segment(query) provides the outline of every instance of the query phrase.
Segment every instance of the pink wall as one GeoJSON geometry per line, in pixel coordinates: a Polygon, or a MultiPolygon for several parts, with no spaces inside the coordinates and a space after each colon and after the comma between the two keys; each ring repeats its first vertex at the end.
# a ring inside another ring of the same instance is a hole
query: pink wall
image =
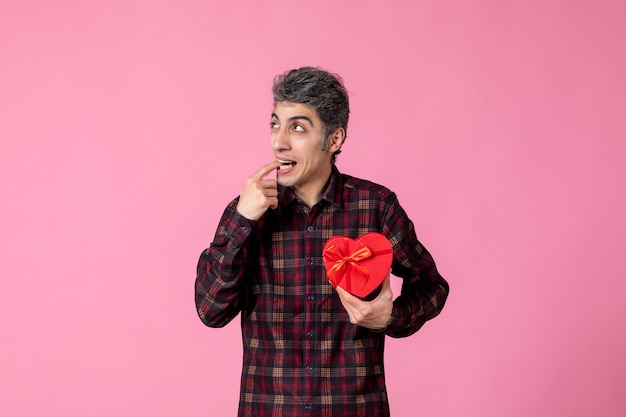
{"type": "Polygon", "coordinates": [[[275,74],[300,65],[319,65],[342,74],[351,93],[353,116],[339,166],[343,171],[384,183],[396,191],[453,290],[445,312],[414,337],[388,342],[387,367],[392,413],[398,417],[626,416],[625,246],[626,101],[626,4],[622,1],[459,1],[316,2],[110,1],[0,1],[0,6],[0,331],[0,416],[232,416],[236,411],[241,350],[237,322],[224,329],[206,329],[197,318],[193,303],[193,284],[198,253],[208,245],[224,205],[238,193],[246,177],[271,158],[269,143],[270,84],[275,74]]]}

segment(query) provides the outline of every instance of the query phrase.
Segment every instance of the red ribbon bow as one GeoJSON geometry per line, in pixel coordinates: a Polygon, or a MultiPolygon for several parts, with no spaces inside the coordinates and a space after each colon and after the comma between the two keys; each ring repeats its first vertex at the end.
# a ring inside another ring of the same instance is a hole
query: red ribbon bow
{"type": "MultiPolygon", "coordinates": [[[[334,245],[327,246],[323,256],[331,262],[334,262],[328,270],[328,276],[336,274],[340,277],[347,272],[351,275],[353,280],[362,288],[364,288],[369,278],[370,274],[369,270],[359,262],[370,257],[374,254],[364,243],[359,243],[357,249],[348,256],[344,255],[338,247],[334,245]]],[[[346,290],[351,291],[350,279],[346,283],[346,290]]]]}

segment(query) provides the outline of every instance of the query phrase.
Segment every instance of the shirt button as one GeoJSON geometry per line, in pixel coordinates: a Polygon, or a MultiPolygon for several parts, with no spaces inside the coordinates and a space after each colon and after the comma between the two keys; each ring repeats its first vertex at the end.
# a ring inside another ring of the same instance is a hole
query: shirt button
{"type": "Polygon", "coordinates": [[[313,332],[308,332],[307,335],[308,338],[311,339],[313,338],[313,332]]]}
{"type": "Polygon", "coordinates": [[[312,365],[308,365],[306,368],[306,369],[308,372],[312,372],[313,370],[313,369],[312,365]]]}
{"type": "Polygon", "coordinates": [[[308,295],[307,298],[308,301],[313,301],[315,300],[315,296],[313,295],[308,295]]]}
{"type": "Polygon", "coordinates": [[[311,411],[312,410],[312,406],[309,404],[305,404],[304,408],[306,412],[307,411],[311,411]]]}
{"type": "Polygon", "coordinates": [[[248,233],[249,232],[249,228],[245,226],[241,227],[241,229],[244,233],[248,233]]]}
{"type": "Polygon", "coordinates": [[[311,260],[307,262],[307,265],[310,267],[314,266],[314,261],[311,260]]]}
{"type": "Polygon", "coordinates": [[[307,229],[308,232],[312,232],[314,231],[314,227],[312,226],[308,226],[307,229]]]}

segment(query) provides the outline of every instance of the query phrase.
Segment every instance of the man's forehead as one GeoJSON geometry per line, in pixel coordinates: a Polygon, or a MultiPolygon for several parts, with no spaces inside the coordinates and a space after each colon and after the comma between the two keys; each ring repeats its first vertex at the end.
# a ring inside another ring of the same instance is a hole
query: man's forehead
{"type": "Polygon", "coordinates": [[[310,106],[305,104],[288,101],[281,101],[276,103],[272,115],[281,119],[283,118],[288,119],[298,115],[305,116],[311,119],[319,119],[317,113],[316,109],[310,106]]]}

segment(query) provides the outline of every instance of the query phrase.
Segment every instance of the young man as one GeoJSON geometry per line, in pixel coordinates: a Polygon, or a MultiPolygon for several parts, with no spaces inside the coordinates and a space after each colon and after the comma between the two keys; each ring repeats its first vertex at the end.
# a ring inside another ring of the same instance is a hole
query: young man
{"type": "Polygon", "coordinates": [[[274,82],[274,110],[271,117],[271,144],[275,160],[263,166],[249,177],[240,195],[227,206],[210,247],[203,252],[199,260],[195,290],[196,307],[201,320],[209,327],[223,327],[241,312],[243,355],[239,416],[270,417],[292,416],[351,417],[366,416],[370,417],[389,416],[383,359],[385,335],[402,338],[412,334],[441,311],[448,295],[449,285],[438,273],[431,255],[418,241],[412,223],[392,192],[385,187],[340,173],[334,163],[345,139],[349,113],[348,95],[339,77],[317,68],[304,67],[278,76],[274,82]],[[366,301],[330,284],[322,259],[323,245],[332,236],[345,236],[354,239],[368,232],[380,232],[390,241],[393,251],[392,273],[403,280],[401,294],[394,300],[388,274],[374,300],[366,301]],[[276,179],[266,177],[276,170],[276,179]]]}

